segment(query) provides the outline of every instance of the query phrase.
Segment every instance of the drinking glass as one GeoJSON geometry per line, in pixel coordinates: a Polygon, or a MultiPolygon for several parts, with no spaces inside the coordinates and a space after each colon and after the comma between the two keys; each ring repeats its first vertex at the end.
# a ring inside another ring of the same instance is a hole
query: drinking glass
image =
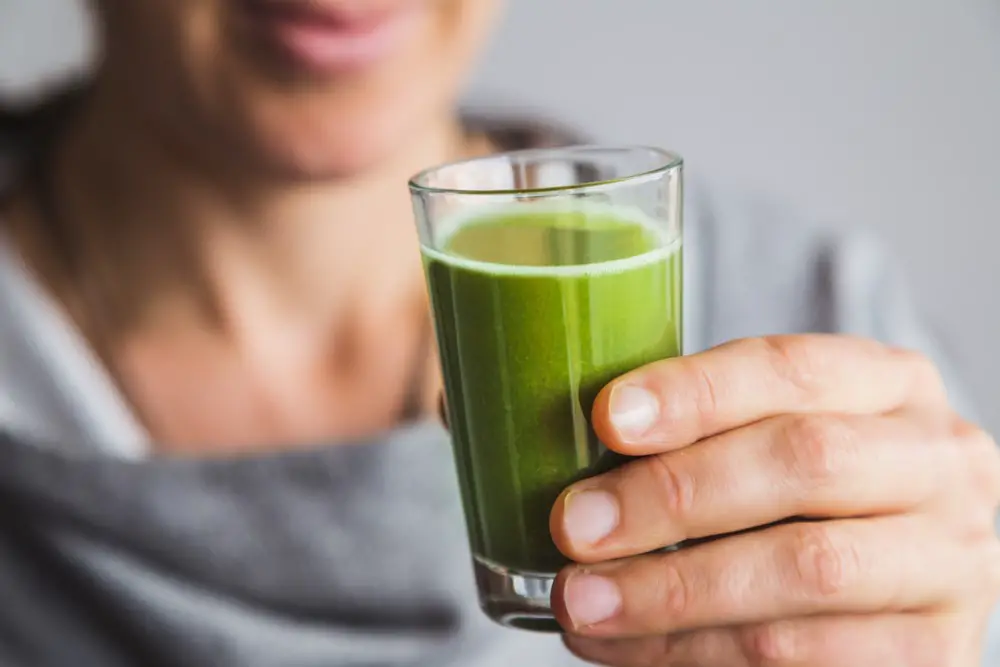
{"type": "Polygon", "coordinates": [[[672,153],[649,147],[582,146],[510,152],[431,168],[409,181],[431,300],[445,386],[447,412],[481,607],[491,618],[509,627],[558,631],[550,609],[550,593],[555,574],[567,562],[549,536],[549,513],[560,492],[569,484],[619,465],[624,458],[605,449],[590,426],[590,410],[599,390],[612,379],[649,362],[682,354],[682,160],[672,153]]]}

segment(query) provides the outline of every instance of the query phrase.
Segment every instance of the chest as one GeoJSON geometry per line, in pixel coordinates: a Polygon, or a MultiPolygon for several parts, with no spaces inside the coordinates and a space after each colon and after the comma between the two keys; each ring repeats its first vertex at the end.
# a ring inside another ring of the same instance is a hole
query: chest
{"type": "Polygon", "coordinates": [[[30,448],[8,450],[11,465],[0,469],[0,488],[24,505],[50,507],[32,526],[36,539],[20,544],[1,511],[0,550],[0,581],[8,599],[34,611],[7,618],[2,628],[43,659],[32,664],[80,664],[81,656],[100,655],[87,663],[107,665],[148,664],[152,654],[158,663],[226,666],[419,664],[446,665],[570,664],[557,637],[515,633],[493,626],[477,608],[470,560],[446,434],[431,423],[397,431],[371,444],[230,460],[147,461],[137,465],[109,460],[55,459],[30,448]],[[38,573],[38,563],[61,563],[60,578],[38,573]],[[65,641],[50,641],[53,626],[65,641]]]}
{"type": "Polygon", "coordinates": [[[429,378],[434,375],[430,335],[415,327],[407,331],[353,333],[333,341],[291,336],[270,336],[249,347],[238,347],[221,338],[194,331],[173,335],[131,339],[116,350],[111,363],[121,390],[154,439],[167,453],[216,451],[220,453],[274,447],[274,443],[303,443],[347,440],[386,430],[421,412],[429,378]]]}

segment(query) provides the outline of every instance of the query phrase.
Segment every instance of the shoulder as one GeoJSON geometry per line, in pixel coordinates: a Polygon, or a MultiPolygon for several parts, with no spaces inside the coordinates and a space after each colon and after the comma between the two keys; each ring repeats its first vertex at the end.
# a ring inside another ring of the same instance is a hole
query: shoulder
{"type": "Polygon", "coordinates": [[[689,228],[694,241],[692,262],[696,280],[704,286],[702,298],[713,313],[713,339],[772,333],[821,332],[857,334],[886,339],[895,334],[872,319],[875,310],[886,298],[908,309],[911,305],[898,268],[875,233],[818,221],[775,199],[750,192],[728,191],[701,182],[689,186],[689,228]]]}
{"type": "Polygon", "coordinates": [[[689,187],[689,217],[685,273],[688,319],[697,322],[691,336],[691,351],[707,348],[731,339],[785,333],[831,333],[861,336],[923,353],[938,365],[957,409],[974,419],[976,410],[962,382],[951,345],[923,313],[911,293],[905,271],[877,235],[870,231],[818,222],[773,199],[745,193],[727,192],[696,182],[689,187]]]}

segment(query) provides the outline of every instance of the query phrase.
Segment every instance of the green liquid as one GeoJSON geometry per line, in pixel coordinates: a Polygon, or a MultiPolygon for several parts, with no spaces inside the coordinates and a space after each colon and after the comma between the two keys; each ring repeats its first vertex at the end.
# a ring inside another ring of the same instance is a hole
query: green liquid
{"type": "Polygon", "coordinates": [[[553,573],[566,562],[550,539],[548,520],[553,503],[567,485],[620,463],[599,443],[589,424],[591,407],[600,389],[616,376],[652,361],[681,354],[681,255],[679,241],[671,245],[628,210],[602,207],[550,209],[524,204],[462,223],[449,237],[441,252],[424,248],[425,266],[434,308],[456,461],[473,554],[494,564],[528,572],[553,573]]]}

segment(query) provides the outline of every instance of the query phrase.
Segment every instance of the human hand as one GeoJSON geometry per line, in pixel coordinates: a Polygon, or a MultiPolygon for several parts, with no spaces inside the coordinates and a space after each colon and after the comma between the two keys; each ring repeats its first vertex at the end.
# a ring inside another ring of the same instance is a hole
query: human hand
{"type": "Polygon", "coordinates": [[[854,338],[810,335],[740,340],[697,355],[655,363],[616,380],[600,394],[593,411],[594,427],[602,441],[617,452],[644,457],[603,475],[577,483],[561,495],[551,514],[552,537],[563,552],[576,562],[558,575],[552,603],[571,650],[587,660],[616,666],[755,667],[979,667],[985,624],[1000,592],[1000,545],[993,525],[1000,500],[1000,454],[991,438],[951,410],[935,366],[919,355],[854,338]],[[648,553],[683,540],[724,536],[670,553],[648,553]]]}

